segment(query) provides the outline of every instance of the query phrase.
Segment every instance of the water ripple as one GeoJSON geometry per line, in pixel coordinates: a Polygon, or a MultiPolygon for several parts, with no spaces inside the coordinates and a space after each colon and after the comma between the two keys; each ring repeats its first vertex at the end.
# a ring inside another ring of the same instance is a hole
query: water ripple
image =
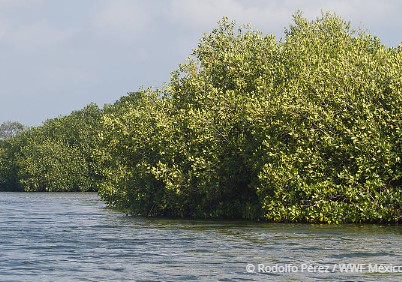
{"type": "Polygon", "coordinates": [[[114,281],[265,281],[269,280],[296,281],[322,280],[335,281],[401,281],[401,273],[335,272],[331,273],[300,271],[301,265],[307,264],[319,267],[332,266],[336,264],[372,264],[401,265],[402,230],[400,226],[345,225],[337,226],[290,224],[268,224],[244,222],[200,221],[129,217],[105,208],[97,195],[92,193],[0,193],[0,281],[114,281]],[[291,265],[299,267],[298,272],[274,272],[246,273],[246,264],[271,266],[278,265],[291,265]]]}

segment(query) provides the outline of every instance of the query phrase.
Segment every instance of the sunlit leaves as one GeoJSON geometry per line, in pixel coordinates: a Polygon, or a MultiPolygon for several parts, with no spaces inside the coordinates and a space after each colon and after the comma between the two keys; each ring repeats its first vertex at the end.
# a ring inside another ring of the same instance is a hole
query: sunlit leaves
{"type": "Polygon", "coordinates": [[[339,223],[346,222],[401,222],[402,148],[402,48],[385,48],[378,39],[364,32],[352,30],[349,23],[328,12],[311,22],[296,12],[293,24],[286,30],[284,38],[278,42],[273,35],[264,35],[248,26],[239,26],[223,17],[216,29],[202,37],[192,55],[172,73],[170,83],[165,87],[156,90],[148,89],[129,94],[101,111],[93,105],[64,117],[47,121],[42,127],[25,132],[9,147],[0,147],[0,162],[5,163],[7,153],[16,156],[20,182],[25,190],[84,190],[86,186],[99,191],[108,204],[133,214],[209,218],[242,218],[275,221],[339,223]]]}
{"type": "Polygon", "coordinates": [[[132,105],[124,107],[121,115],[105,115],[104,122],[110,132],[109,145],[112,150],[111,161],[122,160],[115,164],[120,180],[103,191],[113,191],[112,198],[133,212],[196,217],[238,217],[279,221],[325,222],[330,223],[355,222],[396,222],[401,220],[401,131],[401,50],[385,48],[378,39],[359,31],[352,30],[349,23],[332,14],[325,14],[313,21],[309,21],[297,13],[282,42],[277,42],[273,36],[265,36],[247,26],[238,28],[225,17],[216,29],[202,38],[189,60],[172,73],[171,83],[159,95],[162,100],[138,93],[132,105]]]}

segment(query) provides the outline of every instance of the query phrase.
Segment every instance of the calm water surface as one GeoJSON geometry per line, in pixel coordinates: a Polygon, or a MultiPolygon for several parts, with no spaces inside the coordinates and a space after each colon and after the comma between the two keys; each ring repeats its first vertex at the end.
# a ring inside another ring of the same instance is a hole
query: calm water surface
{"type": "Polygon", "coordinates": [[[154,219],[131,217],[107,209],[95,193],[0,193],[0,281],[210,281],[398,281],[402,280],[402,247],[402,226],[343,225],[339,226],[288,224],[261,224],[255,223],[154,219]],[[340,270],[349,264],[362,268],[340,270]]]}

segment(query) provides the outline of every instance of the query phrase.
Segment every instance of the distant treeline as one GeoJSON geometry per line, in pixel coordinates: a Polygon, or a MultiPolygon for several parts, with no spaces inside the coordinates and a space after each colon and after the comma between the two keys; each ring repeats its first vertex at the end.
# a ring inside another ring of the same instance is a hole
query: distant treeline
{"type": "Polygon", "coordinates": [[[272,35],[265,35],[247,26],[240,27],[224,18],[212,32],[204,35],[190,58],[172,73],[170,83],[159,89],[148,89],[128,94],[112,105],[107,105],[102,109],[92,104],[67,116],[48,120],[41,126],[24,130],[0,141],[0,191],[97,191],[109,205],[133,214],[198,218],[238,218],[284,222],[320,222],[333,223],[356,222],[391,223],[402,222],[402,48],[387,48],[375,37],[361,31],[353,31],[348,22],[328,13],[310,22],[297,12],[292,23],[285,31],[285,37],[279,41],[272,35]]]}

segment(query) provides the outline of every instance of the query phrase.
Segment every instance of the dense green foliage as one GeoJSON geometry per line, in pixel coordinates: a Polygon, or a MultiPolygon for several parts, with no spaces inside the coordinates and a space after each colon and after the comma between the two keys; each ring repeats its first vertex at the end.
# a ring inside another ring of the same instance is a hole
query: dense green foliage
{"type": "Polygon", "coordinates": [[[20,191],[21,187],[18,182],[17,173],[17,167],[15,161],[15,154],[19,147],[15,142],[11,142],[11,139],[26,129],[28,129],[25,126],[18,122],[7,121],[0,125],[0,191],[20,191]]]}
{"type": "Polygon", "coordinates": [[[17,172],[15,161],[15,146],[10,142],[4,140],[0,140],[0,191],[19,191],[22,189],[18,183],[17,172]]]}
{"type": "Polygon", "coordinates": [[[172,74],[170,83],[164,88],[156,90],[149,89],[130,94],[101,110],[93,105],[64,117],[47,121],[43,126],[25,131],[0,143],[0,189],[32,191],[97,191],[112,206],[133,214],[209,218],[243,218],[273,221],[338,223],[347,222],[383,222],[394,223],[402,221],[402,92],[402,48],[385,48],[379,40],[363,32],[352,31],[348,23],[329,13],[311,22],[297,13],[292,24],[285,32],[285,38],[279,42],[271,35],[265,35],[246,26],[240,27],[224,18],[216,29],[202,38],[192,56],[172,74]]]}
{"type": "MultiPolygon", "coordinates": [[[[46,121],[43,126],[32,128],[4,141],[5,149],[9,147],[7,160],[11,160],[13,170],[8,170],[12,177],[7,177],[14,180],[14,185],[4,185],[1,190],[46,191],[97,191],[101,177],[98,171],[97,158],[94,148],[99,148],[97,132],[99,129],[102,112],[96,105],[92,104],[81,110],[74,112],[67,116],[46,121]]],[[[5,154],[0,154],[0,160],[4,158],[5,154]]]]}

